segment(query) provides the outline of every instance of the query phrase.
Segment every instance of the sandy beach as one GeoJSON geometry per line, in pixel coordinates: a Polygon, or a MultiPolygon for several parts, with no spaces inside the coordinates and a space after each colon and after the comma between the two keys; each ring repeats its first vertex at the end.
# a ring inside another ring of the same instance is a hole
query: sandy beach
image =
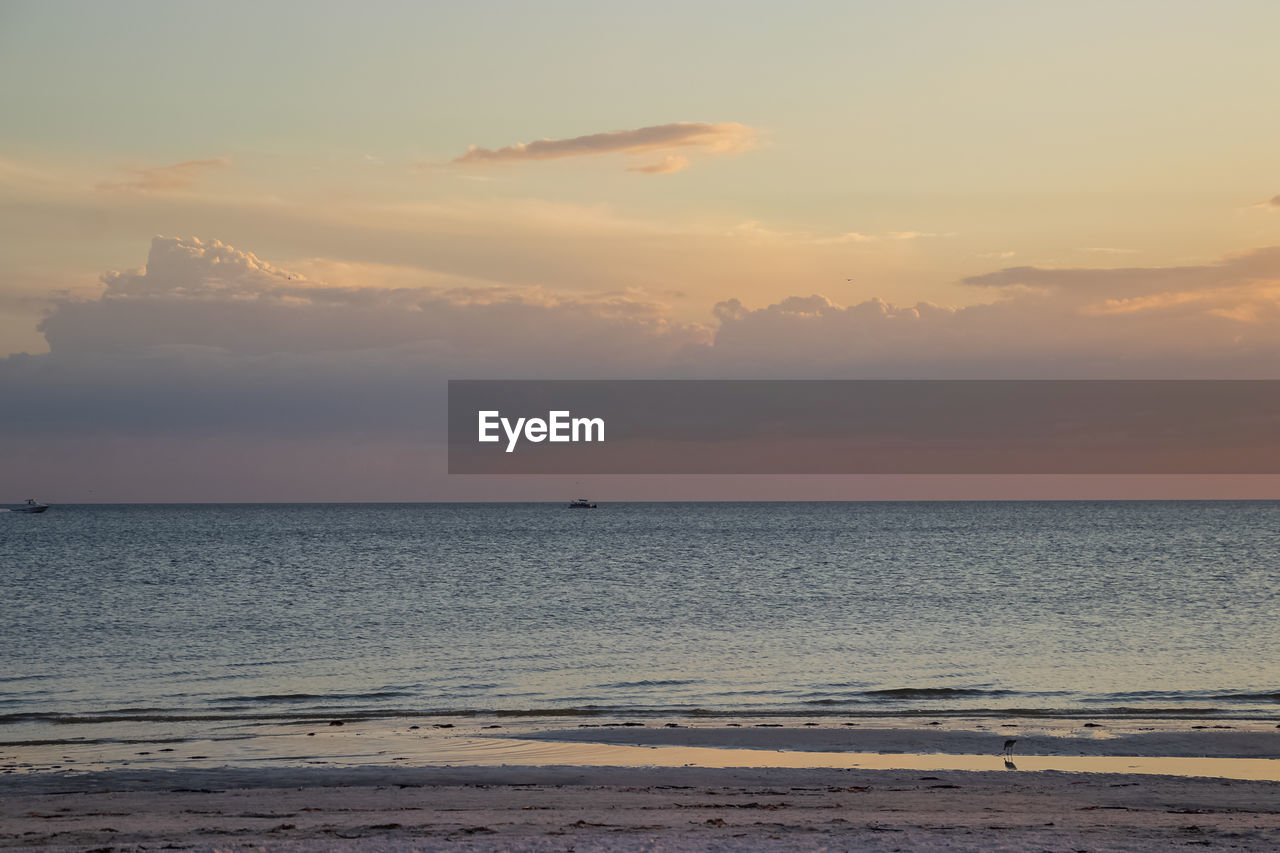
{"type": "Polygon", "coordinates": [[[0,685],[0,853],[563,851],[1163,853],[1188,849],[1280,853],[1280,71],[1280,0],[1205,2],[693,2],[0,0],[0,685]]]}
{"type": "MultiPolygon", "coordinates": [[[[0,781],[0,846],[11,849],[125,851],[164,847],[203,850],[1061,850],[1276,849],[1280,833],[1280,733],[1269,723],[1123,722],[1046,721],[1019,735],[1009,758],[985,748],[1013,733],[992,722],[956,721],[924,728],[893,720],[875,727],[742,721],[736,725],[510,722],[498,731],[491,722],[461,720],[425,730],[417,723],[402,720],[294,731],[273,742],[311,745],[310,759],[281,750],[255,761],[202,754],[143,755],[89,769],[6,766],[0,781]],[[1051,768],[1053,761],[1080,761],[1074,772],[1051,768]],[[1225,775],[1194,775],[1203,760],[1225,775]],[[1095,772],[1115,767],[1148,768],[1129,772],[1095,772]]],[[[215,748],[212,740],[186,750],[215,748]]]]}
{"type": "Polygon", "coordinates": [[[1274,783],[1115,775],[972,773],[923,774],[905,771],[553,768],[507,768],[226,771],[101,774],[27,793],[8,785],[0,804],[5,848],[56,850],[134,850],[173,847],[202,850],[899,850],[1165,850],[1174,849],[1271,850],[1280,844],[1280,787],[1274,783]]]}

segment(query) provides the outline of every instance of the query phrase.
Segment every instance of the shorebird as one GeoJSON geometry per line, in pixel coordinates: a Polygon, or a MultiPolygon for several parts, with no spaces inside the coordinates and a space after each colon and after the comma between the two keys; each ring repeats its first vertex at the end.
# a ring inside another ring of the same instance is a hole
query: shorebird
{"type": "Polygon", "coordinates": [[[1007,739],[1004,744],[1003,750],[1003,754],[1007,756],[1012,756],[1012,749],[1018,739],[1007,739]]]}

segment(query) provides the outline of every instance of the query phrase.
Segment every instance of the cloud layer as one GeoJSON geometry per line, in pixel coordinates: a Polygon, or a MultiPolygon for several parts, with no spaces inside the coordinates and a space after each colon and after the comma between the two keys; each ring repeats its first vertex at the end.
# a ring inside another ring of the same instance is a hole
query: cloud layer
{"type": "Polygon", "coordinates": [[[708,358],[720,367],[778,374],[869,377],[1184,378],[1280,378],[1280,248],[1266,248],[1206,265],[1165,268],[1080,269],[1009,268],[963,280],[966,285],[987,291],[992,302],[956,308],[921,303],[905,308],[874,299],[844,308],[824,296],[794,297],[752,311],[733,298],[715,306],[719,327],[708,358]]]}
{"type": "Polygon", "coordinates": [[[579,363],[625,370],[659,358],[674,358],[685,347],[704,344],[710,334],[703,328],[673,322],[659,304],[617,295],[596,298],[568,297],[533,288],[385,287],[331,286],[274,266],[251,254],[216,241],[155,237],[145,268],[103,275],[105,289],[97,300],[61,300],[40,325],[55,358],[72,354],[109,353],[142,355],[166,348],[200,349],[229,356],[268,356],[361,352],[392,360],[428,359],[435,367],[473,372],[479,369],[500,370],[527,363],[555,370],[574,370],[579,363]]]}
{"type": "Polygon", "coordinates": [[[1083,378],[1223,375],[1280,376],[1280,247],[1260,249],[1212,264],[1165,268],[1063,269],[1012,267],[965,279],[963,284],[988,297],[985,303],[955,308],[926,303],[900,307],[876,298],[845,307],[825,296],[791,297],[754,309],[731,297],[713,307],[714,328],[675,321],[664,304],[625,293],[571,296],[535,287],[339,286],[309,279],[218,241],[155,237],[145,268],[104,274],[98,299],[62,297],[41,324],[54,358],[91,353],[144,354],[160,348],[200,348],[233,356],[365,352],[408,360],[413,352],[428,358],[436,372],[466,367],[469,374],[516,369],[534,375],[664,375],[693,370],[709,375],[777,375],[781,372],[895,376],[931,372],[937,375],[1068,375],[1083,378]]]}
{"type": "Polygon", "coordinates": [[[213,478],[235,470],[217,496],[234,498],[238,482],[264,496],[343,497],[318,486],[306,493],[271,491],[258,471],[313,484],[312,468],[330,466],[355,478],[349,496],[374,497],[373,483],[395,483],[411,457],[415,477],[443,476],[443,455],[432,449],[442,436],[445,380],[464,378],[1280,378],[1280,248],[1263,249],[1210,264],[1170,268],[1078,269],[1008,268],[965,280],[990,302],[956,308],[924,303],[904,307],[873,298],[846,307],[823,295],[787,298],[756,308],[730,297],[717,304],[707,326],[675,321],[666,305],[624,294],[568,295],[533,287],[332,285],[216,241],[156,237],[144,268],[106,274],[97,298],[60,298],[43,322],[51,352],[0,359],[0,396],[5,402],[0,459],[7,469],[81,488],[85,483],[126,476],[137,490],[112,493],[145,500],[162,481],[170,496],[210,497],[180,490],[181,479],[147,478],[157,447],[188,477],[207,465],[213,478]]]}

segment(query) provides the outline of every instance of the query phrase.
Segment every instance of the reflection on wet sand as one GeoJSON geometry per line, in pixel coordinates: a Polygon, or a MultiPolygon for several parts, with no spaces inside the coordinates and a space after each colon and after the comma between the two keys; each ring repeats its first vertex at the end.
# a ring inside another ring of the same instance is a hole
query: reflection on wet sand
{"type": "Polygon", "coordinates": [[[663,767],[695,766],[713,768],[848,768],[889,770],[958,771],[1016,770],[1216,777],[1260,781],[1280,781],[1280,760],[1265,758],[1223,758],[1140,756],[1018,756],[1018,765],[1001,755],[992,755],[820,752],[676,746],[633,746],[612,744],[562,743],[508,739],[462,739],[439,746],[441,751],[426,762],[431,764],[584,765],[588,766],[663,767]]]}
{"type": "MultiPolygon", "coordinates": [[[[479,726],[456,732],[423,733],[418,727],[388,729],[372,727],[311,731],[281,728],[249,738],[232,737],[200,739],[163,746],[118,742],[9,745],[0,750],[0,770],[6,773],[83,772],[121,769],[191,769],[216,767],[311,766],[346,767],[368,766],[429,767],[567,766],[604,767],[805,768],[884,770],[1109,773],[1207,777],[1280,782],[1280,758],[1221,756],[1019,754],[1015,765],[1011,751],[983,754],[961,751],[844,751],[803,747],[797,731],[777,731],[770,746],[705,745],[706,740],[733,730],[719,729],[664,731],[667,737],[703,738],[704,743],[614,743],[575,739],[583,732],[515,732],[505,738],[480,733],[479,726]]],[[[641,737],[643,729],[628,736],[641,737]]]]}

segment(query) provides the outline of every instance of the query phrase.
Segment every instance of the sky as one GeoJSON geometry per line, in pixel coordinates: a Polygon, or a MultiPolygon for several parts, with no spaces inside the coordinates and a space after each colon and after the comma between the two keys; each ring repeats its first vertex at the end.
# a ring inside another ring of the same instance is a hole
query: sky
{"type": "MultiPolygon", "coordinates": [[[[4,500],[342,500],[557,499],[579,487],[560,480],[447,477],[440,441],[447,378],[1280,378],[1280,69],[1273,60],[1280,9],[1274,2],[1179,2],[415,3],[35,3],[0,1],[0,468],[4,500]]],[[[587,481],[596,497],[1280,497],[1274,478],[865,478],[618,478],[587,481]]]]}

